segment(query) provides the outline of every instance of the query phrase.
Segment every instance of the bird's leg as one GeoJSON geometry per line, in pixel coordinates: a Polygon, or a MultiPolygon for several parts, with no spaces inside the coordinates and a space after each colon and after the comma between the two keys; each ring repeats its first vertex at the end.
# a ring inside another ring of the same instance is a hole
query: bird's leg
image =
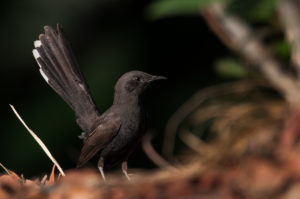
{"type": "Polygon", "coordinates": [[[98,168],[104,181],[106,181],[106,178],[105,177],[103,167],[104,169],[104,159],[101,157],[100,156],[98,163],[98,168]]]}
{"type": "Polygon", "coordinates": [[[125,175],[128,180],[128,181],[132,181],[131,180],[127,172],[128,166],[127,165],[127,161],[123,161],[125,162],[122,162],[122,171],[124,175],[125,175]]]}

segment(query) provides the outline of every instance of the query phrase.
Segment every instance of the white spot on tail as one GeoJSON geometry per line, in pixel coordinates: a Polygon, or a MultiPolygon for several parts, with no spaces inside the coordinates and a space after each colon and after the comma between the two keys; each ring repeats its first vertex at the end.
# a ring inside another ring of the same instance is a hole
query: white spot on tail
{"type": "Polygon", "coordinates": [[[37,59],[41,56],[40,55],[36,49],[32,49],[34,50],[32,51],[33,55],[35,58],[36,59],[37,59]]]}
{"type": "Polygon", "coordinates": [[[35,42],[34,40],[34,44],[35,48],[37,48],[41,46],[42,44],[40,40],[36,40],[35,42]]]}
{"type": "Polygon", "coordinates": [[[37,61],[36,61],[40,68],[41,70],[41,66],[39,62],[37,61]]]}
{"type": "Polygon", "coordinates": [[[41,68],[39,69],[41,70],[39,70],[42,76],[45,80],[48,84],[49,79],[48,78],[41,68]]]}

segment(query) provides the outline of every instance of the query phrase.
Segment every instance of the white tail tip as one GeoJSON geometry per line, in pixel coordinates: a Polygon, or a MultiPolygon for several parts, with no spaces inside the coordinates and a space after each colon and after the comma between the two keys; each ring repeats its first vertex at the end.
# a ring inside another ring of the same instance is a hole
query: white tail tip
{"type": "Polygon", "coordinates": [[[48,78],[41,68],[39,69],[41,70],[39,70],[42,76],[45,80],[48,84],[49,79],[48,78]]]}
{"type": "Polygon", "coordinates": [[[34,44],[35,48],[37,48],[41,46],[42,44],[40,40],[36,40],[35,42],[34,40],[34,44]]]}
{"type": "Polygon", "coordinates": [[[34,50],[32,51],[33,55],[35,58],[36,59],[37,59],[41,56],[40,55],[36,49],[32,49],[34,50]]]}

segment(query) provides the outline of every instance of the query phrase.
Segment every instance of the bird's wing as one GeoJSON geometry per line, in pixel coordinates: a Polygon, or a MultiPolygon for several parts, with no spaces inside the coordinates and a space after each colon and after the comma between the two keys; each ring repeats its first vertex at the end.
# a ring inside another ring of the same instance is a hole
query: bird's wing
{"type": "Polygon", "coordinates": [[[116,116],[112,113],[112,114],[106,116],[105,120],[99,125],[97,127],[89,136],[88,138],[84,140],[83,148],[82,149],[78,160],[77,167],[81,167],[83,165],[88,161],[102,149],[113,139],[113,137],[117,135],[119,131],[121,126],[121,122],[120,118],[116,116]]]}
{"type": "Polygon", "coordinates": [[[38,40],[34,42],[35,49],[33,50],[33,54],[40,68],[40,72],[45,80],[68,104],[75,112],[78,124],[84,132],[89,133],[94,130],[96,126],[95,122],[99,115],[97,108],[92,98],[86,82],[80,70],[70,45],[63,32],[61,27],[57,24],[57,31],[48,26],[44,26],[45,33],[40,35],[38,40]]]}

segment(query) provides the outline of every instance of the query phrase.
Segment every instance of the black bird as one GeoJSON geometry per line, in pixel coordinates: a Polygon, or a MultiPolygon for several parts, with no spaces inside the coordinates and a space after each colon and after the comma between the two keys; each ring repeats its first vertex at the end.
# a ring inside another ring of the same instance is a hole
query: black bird
{"type": "Polygon", "coordinates": [[[86,82],[80,70],[70,45],[61,27],[57,24],[57,31],[49,26],[44,27],[45,34],[39,35],[39,39],[34,42],[33,54],[40,68],[40,73],[46,81],[64,100],[75,112],[76,121],[83,131],[80,137],[83,139],[83,145],[78,162],[77,166],[81,167],[95,155],[99,155],[98,167],[103,178],[105,181],[104,168],[111,168],[122,162],[122,171],[129,180],[127,172],[127,159],[139,142],[144,134],[146,129],[146,116],[141,99],[141,95],[150,84],[157,80],[166,79],[165,77],[155,76],[139,71],[131,71],[126,73],[120,77],[115,86],[114,100],[112,106],[102,114],[100,114],[91,95],[86,82]]]}

